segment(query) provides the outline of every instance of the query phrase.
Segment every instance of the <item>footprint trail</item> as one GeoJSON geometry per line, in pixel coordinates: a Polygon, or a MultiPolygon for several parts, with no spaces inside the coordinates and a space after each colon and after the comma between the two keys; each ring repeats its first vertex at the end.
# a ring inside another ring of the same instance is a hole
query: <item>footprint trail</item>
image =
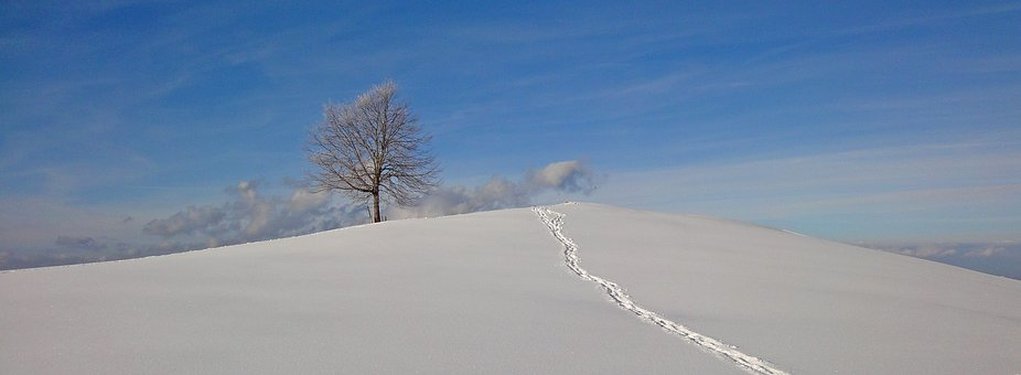
{"type": "Polygon", "coordinates": [[[633,313],[641,319],[658,326],[697,345],[705,350],[735,363],[742,368],[753,374],[776,375],[787,375],[788,373],[774,367],[766,361],[739,351],[733,346],[725,344],[713,338],[695,332],[682,325],[662,317],[658,314],[639,306],[629,297],[621,286],[613,282],[591,274],[580,266],[580,259],[578,255],[578,246],[568,237],[563,232],[564,214],[552,210],[547,207],[536,207],[532,209],[550,230],[555,238],[564,245],[564,252],[565,262],[569,269],[584,280],[591,281],[603,287],[608,295],[622,308],[633,313]]]}

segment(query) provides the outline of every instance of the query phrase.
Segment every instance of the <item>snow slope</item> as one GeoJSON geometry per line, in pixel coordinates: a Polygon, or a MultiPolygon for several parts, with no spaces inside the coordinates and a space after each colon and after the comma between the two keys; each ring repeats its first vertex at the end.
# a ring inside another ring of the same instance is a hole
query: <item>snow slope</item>
{"type": "Polygon", "coordinates": [[[907,257],[813,239],[764,228],[706,218],[658,214],[590,204],[566,204],[543,210],[519,209],[354,227],[306,236],[143,259],[0,273],[0,374],[95,373],[697,373],[701,374],[780,373],[1021,373],[1021,282],[907,257]]]}

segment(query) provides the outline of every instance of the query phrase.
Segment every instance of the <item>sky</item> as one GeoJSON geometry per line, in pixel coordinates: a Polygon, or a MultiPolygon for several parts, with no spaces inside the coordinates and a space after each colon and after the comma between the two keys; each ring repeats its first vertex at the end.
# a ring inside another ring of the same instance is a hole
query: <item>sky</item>
{"type": "Polygon", "coordinates": [[[0,269],[161,253],[298,234],[364,222],[364,207],[343,198],[305,192],[301,181],[311,169],[303,150],[310,129],[322,118],[323,104],[348,102],[376,84],[391,78],[432,139],[431,148],[443,170],[443,186],[419,207],[389,209],[393,218],[437,215],[569,200],[583,200],[658,211],[716,216],[790,230],[827,239],[882,248],[1021,279],[1021,121],[1021,2],[726,2],[470,2],[263,2],[99,1],[59,2],[14,0],[0,5],[0,269]]]}

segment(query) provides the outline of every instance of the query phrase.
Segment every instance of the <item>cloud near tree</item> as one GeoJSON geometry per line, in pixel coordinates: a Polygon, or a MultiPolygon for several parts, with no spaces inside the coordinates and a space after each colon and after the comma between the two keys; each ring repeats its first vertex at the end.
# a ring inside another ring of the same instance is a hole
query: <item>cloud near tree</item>
{"type": "Polygon", "coordinates": [[[253,181],[242,181],[237,185],[226,190],[232,199],[220,205],[190,206],[168,217],[150,221],[143,228],[144,233],[161,237],[165,239],[180,238],[204,239],[212,245],[234,244],[304,234],[355,224],[363,223],[357,206],[334,200],[328,193],[313,193],[301,188],[295,188],[288,197],[266,196],[259,191],[260,185],[253,181]]]}
{"type": "Polygon", "coordinates": [[[541,194],[549,192],[589,194],[597,188],[597,175],[581,161],[572,160],[551,163],[537,170],[527,171],[521,181],[515,182],[501,176],[495,176],[483,185],[474,187],[456,186],[444,186],[436,190],[413,207],[393,207],[387,212],[394,218],[431,217],[524,206],[530,205],[535,198],[541,194]]]}
{"type": "MultiPolygon", "coordinates": [[[[53,243],[53,247],[44,251],[0,251],[0,269],[26,268],[121,259],[163,254],[306,234],[369,222],[368,214],[364,203],[347,201],[335,194],[310,192],[306,187],[294,187],[285,195],[266,194],[263,185],[254,181],[242,181],[226,189],[228,201],[218,204],[188,206],[165,217],[148,221],[141,229],[154,240],[150,242],[128,243],[105,236],[58,235],[53,243]]],[[[539,195],[551,192],[571,194],[587,194],[596,189],[597,175],[581,161],[573,160],[551,163],[541,168],[527,171],[516,181],[497,175],[481,186],[441,186],[412,207],[390,207],[385,213],[391,219],[448,215],[531,205],[539,195]]]]}

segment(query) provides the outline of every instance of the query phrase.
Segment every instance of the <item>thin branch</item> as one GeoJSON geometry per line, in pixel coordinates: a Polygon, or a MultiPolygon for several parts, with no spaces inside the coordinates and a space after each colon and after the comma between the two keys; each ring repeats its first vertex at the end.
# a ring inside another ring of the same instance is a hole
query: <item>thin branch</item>
{"type": "MultiPolygon", "coordinates": [[[[310,174],[308,178],[315,191],[340,191],[356,199],[370,201],[374,196],[401,205],[410,205],[437,186],[439,169],[433,157],[425,147],[432,138],[423,133],[407,104],[396,100],[397,85],[391,81],[387,81],[358,96],[355,101],[343,105],[327,104],[324,108],[324,119],[311,131],[306,148],[307,157],[317,168],[317,172],[310,174]]],[[[373,220],[379,220],[378,214],[373,220]]]]}

